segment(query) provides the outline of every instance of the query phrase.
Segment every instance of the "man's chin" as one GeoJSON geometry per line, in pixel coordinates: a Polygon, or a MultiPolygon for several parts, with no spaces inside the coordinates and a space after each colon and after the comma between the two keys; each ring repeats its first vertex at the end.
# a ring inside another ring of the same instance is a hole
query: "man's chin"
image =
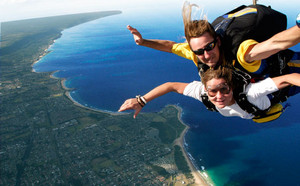
{"type": "Polygon", "coordinates": [[[216,63],[210,62],[205,64],[210,67],[211,67],[211,68],[216,66],[216,63]]]}

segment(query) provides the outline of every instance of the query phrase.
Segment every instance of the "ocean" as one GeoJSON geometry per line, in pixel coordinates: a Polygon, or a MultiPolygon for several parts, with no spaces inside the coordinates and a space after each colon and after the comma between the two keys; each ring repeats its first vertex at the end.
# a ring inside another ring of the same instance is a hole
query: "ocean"
{"type": "MultiPolygon", "coordinates": [[[[55,72],[54,76],[66,79],[65,86],[72,89],[70,94],[73,99],[83,105],[92,108],[112,112],[116,112],[124,101],[129,98],[144,94],[153,88],[166,82],[190,82],[199,79],[195,65],[190,61],[171,54],[135,45],[131,33],[125,28],[128,23],[139,29],[144,38],[163,39],[184,42],[183,24],[179,13],[166,13],[162,16],[155,14],[149,16],[137,15],[132,12],[123,12],[123,14],[106,17],[64,30],[61,37],[49,48],[50,52],[37,63],[33,67],[36,72],[55,72]]],[[[257,124],[249,120],[243,120],[239,118],[226,118],[216,113],[207,111],[201,103],[184,96],[171,93],[151,102],[142,110],[146,112],[154,112],[159,111],[168,104],[175,104],[183,108],[182,120],[191,127],[185,137],[186,149],[192,156],[196,165],[203,168],[216,185],[232,185],[236,184],[245,185],[300,185],[300,179],[298,175],[300,171],[300,122],[297,114],[300,108],[299,102],[300,95],[290,98],[287,103],[291,105],[278,120],[263,124],[257,124]]],[[[289,27],[295,24],[296,15],[292,16],[292,11],[289,11],[289,27]]],[[[292,48],[300,51],[299,45],[292,48]]],[[[217,17],[217,11],[211,18],[217,17]]]]}

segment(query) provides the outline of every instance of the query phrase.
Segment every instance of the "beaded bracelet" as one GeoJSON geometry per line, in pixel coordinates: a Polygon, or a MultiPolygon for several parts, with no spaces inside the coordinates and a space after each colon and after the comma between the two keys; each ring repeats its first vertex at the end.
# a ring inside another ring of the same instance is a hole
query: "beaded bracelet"
{"type": "Polygon", "coordinates": [[[140,96],[141,101],[144,103],[145,106],[147,103],[147,102],[143,96],[140,96]]]}
{"type": "Polygon", "coordinates": [[[145,105],[141,99],[141,96],[139,95],[136,96],[137,100],[137,101],[141,107],[144,107],[145,105]]]}

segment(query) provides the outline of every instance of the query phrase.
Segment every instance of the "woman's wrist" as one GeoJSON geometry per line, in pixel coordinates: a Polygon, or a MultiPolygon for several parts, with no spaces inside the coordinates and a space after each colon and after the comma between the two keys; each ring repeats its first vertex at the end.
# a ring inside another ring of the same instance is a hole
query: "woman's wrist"
{"type": "Polygon", "coordinates": [[[147,103],[147,102],[144,97],[143,97],[139,95],[136,96],[137,101],[141,107],[144,107],[147,103]]]}

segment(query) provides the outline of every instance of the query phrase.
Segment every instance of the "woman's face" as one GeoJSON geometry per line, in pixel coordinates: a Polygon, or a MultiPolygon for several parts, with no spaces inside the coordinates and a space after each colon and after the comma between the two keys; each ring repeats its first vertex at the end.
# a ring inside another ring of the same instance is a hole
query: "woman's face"
{"type": "Polygon", "coordinates": [[[225,106],[229,106],[235,103],[233,96],[232,88],[229,87],[224,79],[212,79],[206,82],[206,89],[209,100],[217,107],[220,108],[224,108],[225,106]]]}

